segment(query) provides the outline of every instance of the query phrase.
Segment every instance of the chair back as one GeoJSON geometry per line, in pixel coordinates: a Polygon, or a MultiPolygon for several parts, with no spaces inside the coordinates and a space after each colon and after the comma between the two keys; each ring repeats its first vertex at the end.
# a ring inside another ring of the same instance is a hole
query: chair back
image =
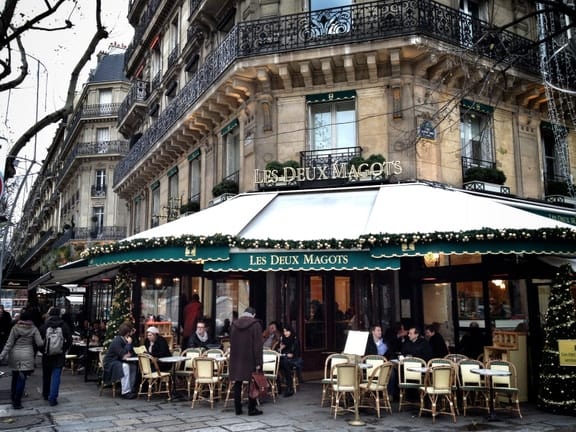
{"type": "Polygon", "coordinates": [[[462,360],[458,363],[459,377],[459,381],[461,386],[466,387],[479,387],[484,386],[483,379],[481,375],[477,374],[471,372],[472,369],[483,369],[483,365],[479,360],[465,359],[467,360],[462,360]]]}
{"type": "Polygon", "coordinates": [[[409,368],[416,367],[425,367],[426,363],[423,359],[415,357],[405,358],[399,362],[399,377],[400,383],[409,384],[423,384],[422,379],[423,376],[421,372],[408,370],[409,368]]]}
{"type": "Polygon", "coordinates": [[[278,352],[272,350],[264,349],[263,352],[263,362],[262,369],[265,374],[277,376],[278,374],[280,360],[280,356],[278,352]]]}
{"type": "Polygon", "coordinates": [[[197,380],[208,379],[212,379],[214,376],[214,372],[217,367],[217,363],[213,358],[205,357],[197,357],[193,359],[194,365],[195,377],[197,380]]]}
{"type": "Polygon", "coordinates": [[[509,388],[516,387],[516,375],[515,366],[511,363],[507,361],[501,360],[491,360],[487,366],[490,369],[498,370],[508,372],[510,372],[510,375],[504,376],[491,376],[492,386],[495,388],[509,388]]]}
{"type": "Polygon", "coordinates": [[[146,353],[146,348],[144,345],[140,345],[140,346],[133,347],[133,352],[137,355],[146,353]]]}
{"type": "Polygon", "coordinates": [[[194,366],[193,362],[194,358],[200,357],[202,353],[202,349],[200,348],[189,348],[184,350],[181,354],[182,356],[186,357],[186,359],[184,363],[184,369],[187,370],[193,370],[194,366]]]}
{"type": "Polygon", "coordinates": [[[325,361],[324,376],[325,379],[332,379],[336,377],[330,374],[338,372],[335,370],[333,370],[333,366],[340,364],[349,363],[349,357],[343,354],[336,353],[328,356],[325,361]]]}
{"type": "Polygon", "coordinates": [[[222,349],[214,348],[210,348],[204,352],[204,356],[207,357],[211,358],[222,357],[224,356],[224,352],[222,349]]]}
{"type": "Polygon", "coordinates": [[[454,371],[453,367],[449,366],[437,366],[432,368],[429,375],[431,378],[432,382],[431,384],[435,391],[444,391],[448,392],[452,391],[452,387],[454,383],[453,376],[454,378],[454,371]]]}
{"type": "Polygon", "coordinates": [[[335,385],[339,391],[353,391],[358,385],[358,368],[355,364],[349,363],[340,363],[333,366],[331,375],[336,377],[335,385]]]}
{"type": "Polygon", "coordinates": [[[433,367],[440,366],[450,366],[454,367],[454,363],[450,360],[445,358],[432,358],[434,359],[430,359],[427,363],[427,366],[431,368],[433,367]]]}
{"type": "Polygon", "coordinates": [[[394,367],[393,363],[389,362],[385,362],[374,369],[370,374],[368,380],[369,383],[376,382],[379,387],[387,388],[391,376],[392,368],[394,367]]]}
{"type": "Polygon", "coordinates": [[[178,348],[174,348],[171,352],[171,355],[174,356],[180,356],[182,351],[181,348],[177,347],[178,348]]]}
{"type": "Polygon", "coordinates": [[[381,365],[385,363],[387,361],[386,357],[378,355],[367,355],[362,358],[362,362],[368,364],[372,366],[372,368],[376,368],[381,365]]]}
{"type": "Polygon", "coordinates": [[[159,370],[155,360],[152,356],[146,353],[138,354],[138,363],[141,375],[146,376],[152,375],[154,373],[159,373],[159,370]],[[153,365],[154,365],[156,372],[153,371],[153,365]]]}
{"type": "Polygon", "coordinates": [[[462,361],[464,360],[468,360],[469,359],[466,355],[462,354],[447,354],[444,358],[449,360],[457,364],[462,361]]]}

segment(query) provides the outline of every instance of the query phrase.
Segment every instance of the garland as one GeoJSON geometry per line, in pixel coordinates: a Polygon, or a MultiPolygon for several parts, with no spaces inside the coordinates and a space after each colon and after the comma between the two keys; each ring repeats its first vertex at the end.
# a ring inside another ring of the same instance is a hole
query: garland
{"type": "Polygon", "coordinates": [[[520,240],[534,242],[548,241],[571,242],[576,241],[576,229],[556,228],[546,228],[534,230],[526,229],[499,229],[484,228],[479,230],[444,232],[401,234],[367,234],[355,239],[284,240],[264,239],[250,239],[229,235],[217,234],[209,236],[198,236],[190,235],[159,237],[118,242],[96,246],[82,252],[81,257],[88,258],[108,254],[135,250],[166,247],[223,246],[231,248],[246,249],[320,250],[365,249],[382,246],[395,246],[422,244],[429,244],[435,242],[441,242],[463,244],[475,241],[485,242],[496,241],[514,242],[520,240]]]}

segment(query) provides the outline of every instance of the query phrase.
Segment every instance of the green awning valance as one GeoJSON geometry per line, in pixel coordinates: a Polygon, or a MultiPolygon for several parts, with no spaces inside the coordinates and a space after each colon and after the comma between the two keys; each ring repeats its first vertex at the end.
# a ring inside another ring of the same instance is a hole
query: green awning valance
{"type": "Polygon", "coordinates": [[[174,166],[167,172],[167,176],[170,177],[178,173],[178,166],[174,166]]]}
{"type": "Polygon", "coordinates": [[[232,121],[225,127],[221,130],[221,135],[223,136],[231,132],[240,125],[238,119],[235,119],[232,121]]]}
{"type": "Polygon", "coordinates": [[[203,267],[205,271],[219,272],[240,271],[322,271],[357,270],[395,270],[400,269],[400,258],[380,259],[375,259],[371,257],[369,252],[365,250],[359,251],[348,251],[344,250],[334,251],[275,251],[252,251],[230,252],[230,260],[206,262],[203,267]]]}
{"type": "Polygon", "coordinates": [[[188,155],[187,159],[190,161],[197,159],[201,155],[201,151],[199,147],[198,149],[197,149],[188,155]]]}
{"type": "Polygon", "coordinates": [[[310,95],[306,95],[306,103],[318,103],[336,101],[343,100],[347,100],[356,98],[356,90],[350,90],[348,91],[344,91],[325,93],[310,95]]]}
{"type": "Polygon", "coordinates": [[[100,266],[100,265],[117,264],[155,262],[184,262],[188,261],[198,263],[202,263],[214,260],[228,260],[229,254],[229,248],[220,246],[188,246],[166,246],[162,247],[148,247],[137,249],[100,255],[90,259],[89,265],[100,266]]]}
{"type": "Polygon", "coordinates": [[[461,102],[461,107],[465,109],[472,110],[485,113],[489,113],[489,114],[493,113],[494,109],[493,107],[478,102],[465,99],[464,98],[461,102]]]}
{"type": "Polygon", "coordinates": [[[150,189],[153,191],[159,188],[160,186],[160,181],[158,180],[156,181],[150,185],[150,189]]]}

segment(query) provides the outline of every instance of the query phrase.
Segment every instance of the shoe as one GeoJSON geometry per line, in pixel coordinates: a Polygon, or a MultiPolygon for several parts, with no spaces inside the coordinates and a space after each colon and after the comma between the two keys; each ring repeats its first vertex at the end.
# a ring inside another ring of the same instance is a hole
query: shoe
{"type": "Polygon", "coordinates": [[[131,392],[127,392],[129,393],[122,394],[122,396],[120,396],[124,399],[135,399],[137,395],[131,392]]]}
{"type": "Polygon", "coordinates": [[[250,416],[255,416],[263,414],[264,413],[260,410],[256,408],[253,409],[248,412],[249,417],[250,416]]]}
{"type": "Polygon", "coordinates": [[[241,410],[236,410],[235,413],[237,415],[242,415],[243,413],[243,411],[241,410]]]}
{"type": "Polygon", "coordinates": [[[13,409],[14,409],[18,410],[23,408],[24,407],[20,404],[13,404],[13,409]]]}
{"type": "Polygon", "coordinates": [[[49,400],[49,406],[54,406],[58,405],[58,404],[57,400],[49,400]]]}
{"type": "Polygon", "coordinates": [[[283,396],[286,397],[290,397],[294,395],[294,392],[290,390],[291,391],[286,391],[283,396]]]}

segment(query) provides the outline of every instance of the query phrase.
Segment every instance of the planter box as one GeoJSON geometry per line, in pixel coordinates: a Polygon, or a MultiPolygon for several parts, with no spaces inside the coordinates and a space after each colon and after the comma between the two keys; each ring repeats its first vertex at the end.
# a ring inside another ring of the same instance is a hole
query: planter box
{"type": "Polygon", "coordinates": [[[572,207],[576,207],[576,198],[560,195],[549,195],[545,197],[546,202],[550,202],[556,204],[572,206],[572,207]]]}
{"type": "Polygon", "coordinates": [[[510,195],[510,188],[506,186],[497,184],[480,181],[474,180],[476,181],[465,182],[462,187],[466,190],[481,192],[488,192],[501,194],[506,195],[510,195]]]}
{"type": "Polygon", "coordinates": [[[221,195],[210,200],[208,206],[213,206],[225,201],[230,198],[236,196],[236,194],[229,193],[225,193],[221,195]]]}

